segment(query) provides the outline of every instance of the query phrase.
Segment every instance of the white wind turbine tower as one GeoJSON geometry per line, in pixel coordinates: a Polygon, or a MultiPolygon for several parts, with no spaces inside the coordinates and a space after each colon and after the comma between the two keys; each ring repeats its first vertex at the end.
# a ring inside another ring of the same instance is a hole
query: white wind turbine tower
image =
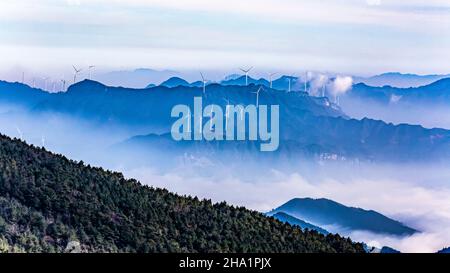
{"type": "Polygon", "coordinates": [[[269,81],[271,90],[273,86],[273,76],[274,76],[278,73],[270,73],[269,76],[269,81]]]}
{"type": "Polygon", "coordinates": [[[263,90],[262,85],[256,92],[252,92],[255,93],[257,95],[256,98],[256,107],[259,108],[259,95],[260,91],[261,91],[263,90]]]}
{"type": "Polygon", "coordinates": [[[76,81],[77,74],[81,72],[83,70],[81,69],[77,69],[73,64],[72,66],[74,70],[74,83],[75,85],[76,81]]]}
{"type": "Polygon", "coordinates": [[[96,67],[94,65],[90,65],[88,68],[89,74],[88,78],[89,77],[88,79],[91,80],[91,70],[96,67]]]}
{"type": "Polygon", "coordinates": [[[288,92],[291,92],[291,85],[292,87],[291,82],[294,76],[292,73],[288,78],[288,92]]]}
{"type": "Polygon", "coordinates": [[[41,139],[42,148],[43,147],[45,147],[45,138],[42,134],[41,139]]]}
{"type": "Polygon", "coordinates": [[[206,98],[206,85],[208,81],[204,76],[202,72],[200,72],[201,78],[202,78],[203,88],[203,94],[206,98]]]}
{"type": "Polygon", "coordinates": [[[240,68],[241,71],[245,73],[246,85],[247,87],[248,85],[248,78],[249,72],[254,68],[252,67],[251,67],[247,69],[240,68]]]}
{"type": "Polygon", "coordinates": [[[23,139],[23,134],[19,127],[17,126],[16,125],[16,129],[19,135],[19,138],[22,139],[23,139]]]}

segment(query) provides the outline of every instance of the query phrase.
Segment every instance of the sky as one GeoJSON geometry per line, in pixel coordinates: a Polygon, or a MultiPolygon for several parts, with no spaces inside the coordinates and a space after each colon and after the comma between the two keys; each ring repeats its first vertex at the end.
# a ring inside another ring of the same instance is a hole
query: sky
{"type": "Polygon", "coordinates": [[[0,0],[0,71],[27,69],[41,71],[57,72],[75,65],[83,67],[94,64],[106,70],[141,68],[188,70],[208,69],[215,70],[230,70],[243,66],[253,66],[260,71],[302,71],[307,70],[346,73],[354,75],[370,75],[391,71],[424,74],[446,74],[450,72],[450,0],[409,1],[385,0],[181,0],[0,0]]]}

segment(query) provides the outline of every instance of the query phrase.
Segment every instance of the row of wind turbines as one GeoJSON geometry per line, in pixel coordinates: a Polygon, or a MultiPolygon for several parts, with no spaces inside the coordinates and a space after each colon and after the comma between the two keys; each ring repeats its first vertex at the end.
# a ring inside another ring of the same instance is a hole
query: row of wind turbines
{"type": "MultiPolygon", "coordinates": [[[[36,88],[36,83],[39,79],[43,82],[43,86],[41,86],[42,89],[47,91],[51,91],[53,92],[57,91],[58,85],[59,82],[59,88],[62,88],[59,90],[65,91],[67,82],[64,76],[64,74],[61,80],[53,80],[52,82],[50,77],[33,77],[30,82],[32,88],[36,88]]],[[[83,68],[78,68],[74,65],[72,65],[73,71],[73,84],[77,83],[77,78],[79,74],[83,71],[83,68]]],[[[93,65],[89,65],[87,68],[88,72],[88,77],[87,79],[91,80],[92,78],[92,70],[97,66],[93,65]]],[[[22,77],[21,81],[24,85],[26,81],[25,75],[25,72],[22,72],[22,77]]]]}
{"type": "MultiPolygon", "coordinates": [[[[60,90],[65,91],[67,82],[63,75],[63,78],[58,81],[51,81],[51,77],[37,78],[43,80],[43,86],[41,86],[44,90],[56,92],[58,88],[58,82],[60,90]]],[[[87,69],[88,72],[87,79],[92,80],[92,70],[97,67],[94,65],[90,65],[85,68],[78,67],[72,64],[73,74],[73,84],[76,83],[80,73],[87,69]]],[[[245,77],[245,86],[249,86],[249,74],[254,68],[253,66],[246,68],[239,68],[245,77]]],[[[291,75],[287,76],[288,85],[287,92],[293,92],[293,86],[292,81],[298,77],[292,73],[291,75]]],[[[202,72],[200,72],[201,80],[203,84],[203,93],[206,97],[206,88],[209,81],[202,72]]],[[[273,72],[269,73],[268,72],[269,88],[273,88],[274,77],[279,73],[273,72]]],[[[308,85],[309,73],[305,71],[304,90],[308,94],[308,85]]],[[[34,88],[36,87],[36,78],[32,78],[31,86],[34,88]]],[[[322,86],[321,94],[324,98],[325,94],[325,86],[322,86]]],[[[25,83],[25,71],[22,74],[22,83],[25,83]]],[[[256,92],[258,97],[261,90],[256,92]]],[[[337,97],[335,100],[337,104],[338,102],[337,97]]]]}
{"type": "MultiPolygon", "coordinates": [[[[230,102],[227,98],[223,98],[226,104],[225,119],[225,128],[229,127],[228,126],[228,121],[230,113],[230,102]]],[[[201,80],[203,84],[203,96],[207,98],[206,87],[209,81],[202,72],[200,72],[201,80]]],[[[248,86],[248,81],[249,73],[254,67],[247,68],[249,69],[239,68],[245,75],[245,85],[248,86]]],[[[260,86],[257,91],[250,93],[256,94],[256,108],[259,108],[259,100],[260,92],[264,90],[263,86],[260,86]]],[[[244,106],[240,104],[239,112],[239,116],[242,121],[244,118],[244,106]]],[[[272,88],[272,77],[278,73],[270,73],[270,88],[272,88]]],[[[211,107],[208,117],[212,120],[213,116],[213,111],[211,107]]],[[[191,130],[191,125],[188,121],[188,124],[187,130],[190,134],[191,130]]],[[[190,121],[191,117],[190,112],[185,118],[190,121]]],[[[203,117],[201,114],[199,117],[201,125],[203,122],[203,117]]],[[[211,122],[209,130],[212,131],[213,129],[213,125],[211,122]]],[[[199,128],[200,132],[201,133],[202,128],[199,128]]]]}
{"type": "MultiPolygon", "coordinates": [[[[304,87],[303,91],[311,95],[320,95],[321,97],[325,97],[327,92],[327,86],[329,79],[327,75],[321,74],[315,75],[310,72],[306,71],[303,80],[304,87]],[[314,83],[317,79],[321,84],[314,83]],[[311,86],[311,81],[313,82],[313,86],[311,86]]],[[[287,92],[293,92],[293,85],[292,81],[300,78],[302,76],[298,76],[295,74],[291,74],[288,76],[286,76],[288,83],[287,92]]],[[[239,68],[245,77],[245,86],[249,86],[249,73],[253,70],[254,66],[247,68],[239,68]]],[[[268,73],[269,88],[272,89],[273,87],[274,77],[279,73],[268,73]]],[[[202,72],[200,72],[201,77],[203,85],[203,93],[206,97],[206,88],[208,81],[202,72]]],[[[335,94],[334,101],[335,104],[339,105],[339,96],[335,94]]],[[[265,89],[261,88],[263,89],[257,91],[257,96],[259,96],[259,92],[265,89]]]]}
{"type": "MultiPolygon", "coordinates": [[[[254,67],[253,66],[246,69],[247,68],[239,68],[240,72],[241,70],[245,76],[245,86],[249,86],[249,80],[248,82],[250,70],[251,71],[252,71],[254,67]]],[[[201,80],[203,84],[203,94],[206,98],[206,87],[209,81],[202,72],[200,72],[201,80]]],[[[272,72],[268,74],[269,78],[269,86],[272,90],[273,86],[273,82],[274,76],[275,76],[279,73],[273,72],[272,72]]],[[[296,77],[292,73],[288,78],[288,92],[292,92],[292,80],[296,77]]],[[[257,96],[257,100],[256,104],[258,107],[259,103],[259,93],[264,90],[262,86],[255,92],[251,92],[256,94],[257,96]]],[[[304,91],[308,93],[307,84],[307,80],[305,80],[304,85],[304,91]]],[[[304,79],[308,79],[308,72],[306,72],[306,78],[304,79]]],[[[323,90],[322,89],[323,96],[325,95],[323,90]]]]}
{"type": "MultiPolygon", "coordinates": [[[[248,86],[249,84],[248,80],[250,71],[252,71],[254,67],[253,66],[246,69],[244,68],[239,68],[240,71],[242,71],[245,77],[245,86],[248,86]]],[[[273,89],[273,83],[274,77],[279,73],[273,72],[275,73],[270,73],[268,74],[269,82],[269,87],[273,89]]],[[[292,90],[292,81],[296,76],[292,73],[288,78],[288,90],[286,91],[291,92],[292,90]]],[[[201,77],[203,85],[203,90],[205,93],[206,86],[209,81],[210,80],[207,80],[202,72],[200,72],[201,77]]],[[[305,86],[303,91],[308,92],[307,85],[307,80],[305,80],[304,84],[305,86]]],[[[306,72],[305,79],[308,79],[308,72],[306,72]]]]}

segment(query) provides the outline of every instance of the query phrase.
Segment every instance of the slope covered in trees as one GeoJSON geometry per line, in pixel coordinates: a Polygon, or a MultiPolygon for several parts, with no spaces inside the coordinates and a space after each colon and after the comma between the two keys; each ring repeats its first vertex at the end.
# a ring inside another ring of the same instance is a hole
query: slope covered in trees
{"type": "Polygon", "coordinates": [[[250,211],[242,207],[233,207],[224,203],[214,204],[211,201],[179,196],[162,189],[147,187],[132,179],[127,180],[121,174],[88,166],[28,145],[20,141],[0,135],[0,251],[20,252],[63,252],[69,246],[88,252],[363,252],[363,247],[337,235],[324,236],[314,231],[303,231],[257,212],[250,211]]]}

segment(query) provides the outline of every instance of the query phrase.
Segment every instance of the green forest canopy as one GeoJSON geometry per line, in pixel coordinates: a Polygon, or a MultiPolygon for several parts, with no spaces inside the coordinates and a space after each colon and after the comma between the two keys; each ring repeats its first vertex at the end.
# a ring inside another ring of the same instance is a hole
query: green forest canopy
{"type": "Polygon", "coordinates": [[[176,195],[164,190],[146,186],[133,179],[125,179],[122,174],[89,166],[49,152],[44,149],[31,146],[19,140],[0,135],[0,252],[65,252],[69,243],[76,243],[83,252],[199,252],[203,253],[232,252],[249,252],[253,253],[270,252],[344,252],[351,253],[364,251],[362,244],[331,234],[324,236],[314,231],[302,230],[243,207],[233,207],[224,202],[215,204],[208,200],[176,195]]]}

